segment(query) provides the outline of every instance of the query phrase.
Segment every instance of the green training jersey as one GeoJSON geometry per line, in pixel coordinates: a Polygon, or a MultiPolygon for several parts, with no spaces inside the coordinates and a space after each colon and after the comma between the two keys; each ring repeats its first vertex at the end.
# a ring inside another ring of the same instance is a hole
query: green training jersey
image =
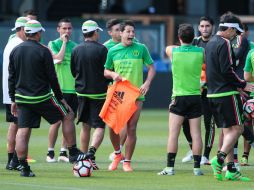
{"type": "Polygon", "coordinates": [[[183,46],[173,48],[172,53],[172,68],[173,84],[173,88],[172,97],[179,96],[195,95],[199,95],[201,94],[200,89],[200,79],[202,67],[202,65],[204,61],[204,50],[203,48],[191,45],[181,45],[183,46]]]}
{"type": "Polygon", "coordinates": [[[115,42],[111,39],[110,39],[103,44],[108,50],[115,46],[115,45],[119,44],[119,42],[115,42]]]}
{"type": "MultiPolygon", "coordinates": [[[[253,77],[254,75],[254,70],[253,72],[254,68],[254,49],[252,49],[248,52],[247,56],[244,69],[245,72],[248,72],[252,74],[253,77]]],[[[254,97],[254,92],[251,92],[250,96],[253,97],[254,97]]]]}
{"type": "MultiPolygon", "coordinates": [[[[77,45],[76,43],[72,41],[68,41],[66,45],[66,48],[64,58],[62,62],[58,64],[55,64],[55,68],[60,86],[61,89],[63,93],[76,93],[75,90],[75,80],[71,73],[70,67],[71,53],[73,48],[77,45]]],[[[57,54],[60,50],[62,46],[63,41],[59,38],[53,41],[50,41],[48,45],[51,50],[54,53],[52,54],[57,54]]]]}
{"type": "MultiPolygon", "coordinates": [[[[110,49],[107,55],[107,59],[105,64],[105,68],[111,70],[113,70],[120,75],[130,81],[133,85],[138,87],[139,89],[143,83],[143,66],[145,65],[149,65],[153,64],[153,61],[149,53],[147,48],[144,44],[133,42],[133,44],[129,46],[124,46],[120,43],[110,49]]],[[[143,100],[144,100],[144,96],[142,96],[138,99],[143,100]]]]}

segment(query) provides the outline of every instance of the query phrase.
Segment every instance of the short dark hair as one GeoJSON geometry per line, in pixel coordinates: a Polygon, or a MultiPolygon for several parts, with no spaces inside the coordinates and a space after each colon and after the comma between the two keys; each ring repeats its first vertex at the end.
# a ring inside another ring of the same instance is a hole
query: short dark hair
{"type": "Polygon", "coordinates": [[[96,31],[95,29],[94,31],[92,31],[87,33],[83,33],[84,38],[89,38],[93,36],[96,31]]]}
{"type": "Polygon", "coordinates": [[[28,37],[34,37],[38,32],[34,33],[25,33],[25,36],[28,37]]]}
{"type": "Polygon", "coordinates": [[[192,25],[187,23],[183,23],[185,24],[180,24],[178,30],[178,36],[184,43],[188,43],[188,44],[192,42],[194,38],[194,29],[192,25]]]}
{"type": "Polygon", "coordinates": [[[67,23],[71,23],[71,22],[70,18],[65,17],[65,18],[60,19],[58,22],[58,27],[60,27],[60,24],[64,22],[67,23]]]}
{"type": "MultiPolygon", "coordinates": [[[[240,27],[241,25],[241,20],[235,15],[231,12],[227,12],[223,14],[220,18],[220,23],[238,23],[240,27]]],[[[228,29],[230,27],[224,26],[219,26],[219,31],[224,31],[228,29]]]]}
{"type": "Polygon", "coordinates": [[[247,31],[249,31],[249,28],[247,24],[246,23],[242,23],[243,30],[246,32],[247,31]]]}
{"type": "Polygon", "coordinates": [[[207,16],[202,16],[199,21],[199,25],[201,22],[202,21],[206,21],[210,23],[212,25],[214,25],[214,21],[211,17],[207,16]]]}
{"type": "Polygon", "coordinates": [[[126,20],[122,22],[121,21],[120,27],[120,31],[123,32],[124,31],[126,26],[131,26],[135,28],[135,25],[133,21],[131,20],[126,20]]]}
{"type": "Polygon", "coordinates": [[[117,19],[110,19],[108,22],[107,20],[106,27],[108,30],[111,30],[113,26],[121,23],[121,20],[117,19]]]}
{"type": "Polygon", "coordinates": [[[23,16],[32,15],[37,17],[38,15],[38,14],[35,10],[31,9],[27,10],[26,9],[23,13],[23,16]]]}

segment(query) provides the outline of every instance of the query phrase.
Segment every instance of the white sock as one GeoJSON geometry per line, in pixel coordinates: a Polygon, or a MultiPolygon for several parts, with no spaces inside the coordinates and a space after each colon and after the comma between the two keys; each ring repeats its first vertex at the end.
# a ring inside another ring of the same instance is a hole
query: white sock
{"type": "Polygon", "coordinates": [[[120,154],[121,153],[121,149],[118,150],[113,152],[115,152],[115,154],[120,154]]]}
{"type": "Polygon", "coordinates": [[[62,152],[67,152],[67,149],[63,147],[59,150],[62,152]]]}
{"type": "Polygon", "coordinates": [[[48,148],[48,151],[54,151],[54,148],[48,148]]]}

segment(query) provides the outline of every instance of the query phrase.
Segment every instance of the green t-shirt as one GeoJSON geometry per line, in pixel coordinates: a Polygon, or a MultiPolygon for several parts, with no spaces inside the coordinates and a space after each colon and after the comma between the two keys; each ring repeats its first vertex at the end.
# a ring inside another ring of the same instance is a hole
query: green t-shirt
{"type": "MultiPolygon", "coordinates": [[[[106,69],[113,70],[120,75],[128,80],[135,86],[139,88],[140,88],[143,83],[143,66],[145,65],[149,65],[153,64],[153,61],[149,53],[147,48],[144,44],[133,42],[134,43],[130,46],[124,46],[120,43],[111,48],[108,52],[106,61],[105,66],[106,69]]],[[[144,96],[140,96],[139,98],[140,100],[144,100],[144,96]]]]}
{"type": "MultiPolygon", "coordinates": [[[[62,62],[58,64],[55,64],[55,68],[58,79],[61,89],[63,93],[76,93],[75,90],[75,80],[71,73],[70,67],[71,53],[73,48],[77,45],[76,43],[72,41],[68,41],[66,45],[66,48],[64,58],[62,62]]],[[[49,42],[48,46],[54,54],[56,54],[60,51],[63,41],[59,38],[57,39],[49,42]]]]}
{"type": "MultiPolygon", "coordinates": [[[[254,49],[251,49],[248,53],[246,58],[244,70],[245,72],[249,72],[250,73],[254,76],[254,70],[253,72],[254,66],[254,49]]],[[[250,96],[253,97],[254,97],[254,92],[251,92],[250,96]]]]}
{"type": "Polygon", "coordinates": [[[120,42],[115,42],[111,39],[110,39],[103,44],[108,50],[110,49],[119,43],[120,42]]]}
{"type": "Polygon", "coordinates": [[[199,95],[201,94],[200,89],[200,79],[202,67],[202,65],[204,61],[204,50],[203,48],[191,45],[181,45],[183,46],[173,48],[172,53],[172,66],[173,86],[173,90],[172,97],[179,96],[195,95],[199,95]]]}

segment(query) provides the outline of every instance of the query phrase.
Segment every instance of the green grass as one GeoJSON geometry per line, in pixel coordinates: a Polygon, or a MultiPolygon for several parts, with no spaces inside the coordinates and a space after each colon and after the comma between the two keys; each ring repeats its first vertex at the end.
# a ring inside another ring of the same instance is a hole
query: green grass
{"type": "MultiPolygon", "coordinates": [[[[249,162],[252,166],[240,168],[243,174],[253,179],[253,182],[232,182],[226,181],[218,182],[213,178],[210,166],[202,166],[205,175],[199,177],[193,176],[192,170],[193,166],[192,163],[186,164],[181,163],[182,158],[188,150],[188,146],[185,139],[181,133],[179,141],[179,151],[176,160],[175,168],[176,172],[176,176],[157,176],[157,172],[164,168],[166,163],[166,146],[168,131],[168,110],[143,110],[138,127],[138,140],[132,163],[135,172],[131,173],[124,173],[121,168],[114,172],[106,171],[109,164],[108,156],[112,151],[112,146],[109,140],[107,129],[103,143],[97,153],[97,162],[101,170],[93,172],[92,178],[77,178],[72,175],[72,164],[56,163],[50,164],[45,161],[47,151],[48,131],[48,124],[43,120],[40,129],[33,130],[30,142],[29,153],[38,162],[31,164],[32,169],[37,177],[33,178],[24,178],[20,177],[18,172],[4,170],[7,158],[6,151],[6,136],[8,123],[4,122],[4,112],[1,112],[0,121],[0,189],[7,190],[21,189],[32,190],[56,190],[60,189],[63,190],[69,189],[76,190],[101,190],[110,190],[115,189],[130,190],[160,190],[169,189],[174,190],[185,189],[202,190],[206,189],[213,190],[250,190],[254,188],[254,158],[251,154],[249,162]]],[[[216,140],[211,154],[211,158],[216,152],[218,131],[217,129],[216,140]]],[[[239,155],[242,155],[242,137],[239,146],[239,155]]],[[[60,147],[60,139],[57,140],[56,152],[57,154],[60,147]]],[[[80,129],[77,126],[77,136],[80,129]]]]}

